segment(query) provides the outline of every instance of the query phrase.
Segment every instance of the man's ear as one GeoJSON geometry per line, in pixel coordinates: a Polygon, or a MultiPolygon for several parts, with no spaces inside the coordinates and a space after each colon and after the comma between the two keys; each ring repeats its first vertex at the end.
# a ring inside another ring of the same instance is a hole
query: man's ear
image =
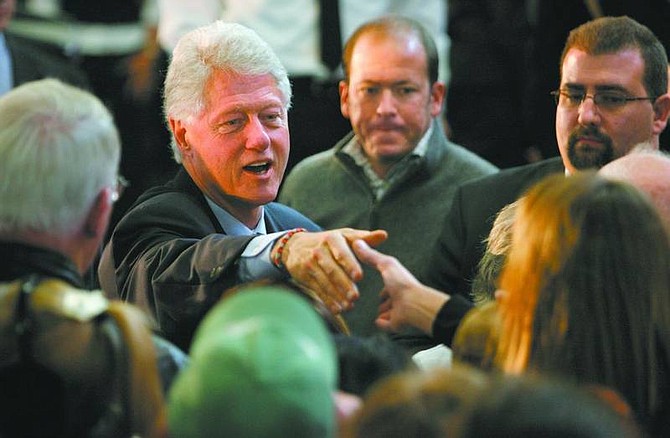
{"type": "Polygon", "coordinates": [[[106,232],[113,206],[113,189],[110,187],[104,187],[98,194],[88,213],[84,223],[83,231],[86,236],[91,238],[100,237],[104,237],[106,232]]]}
{"type": "Polygon", "coordinates": [[[670,115],[670,92],[658,97],[654,104],[654,134],[660,135],[667,126],[670,115]]]}
{"type": "Polygon", "coordinates": [[[190,149],[190,146],[185,138],[187,130],[185,124],[180,120],[169,118],[169,125],[174,137],[175,141],[179,148],[182,153],[190,149]]]}
{"type": "Polygon", "coordinates": [[[349,113],[348,102],[349,84],[343,80],[339,82],[339,88],[340,102],[341,112],[344,117],[348,119],[349,117],[349,113]]]}
{"type": "Polygon", "coordinates": [[[430,112],[432,117],[436,117],[442,113],[444,104],[444,100],[446,92],[446,85],[442,82],[436,81],[431,85],[430,92],[431,99],[430,100],[430,112]]]}

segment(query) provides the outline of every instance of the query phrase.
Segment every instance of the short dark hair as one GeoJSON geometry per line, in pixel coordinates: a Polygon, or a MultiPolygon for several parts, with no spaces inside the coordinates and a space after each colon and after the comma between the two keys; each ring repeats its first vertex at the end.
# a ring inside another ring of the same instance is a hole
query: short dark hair
{"type": "Polygon", "coordinates": [[[602,17],[583,24],[572,30],[568,37],[561,56],[559,68],[562,68],[564,59],[568,51],[574,47],[593,55],[609,54],[629,48],[634,48],[639,50],[645,65],[644,67],[643,84],[650,97],[657,97],[667,93],[668,85],[668,60],[665,48],[659,40],[649,28],[626,16],[618,17],[602,17]]]}

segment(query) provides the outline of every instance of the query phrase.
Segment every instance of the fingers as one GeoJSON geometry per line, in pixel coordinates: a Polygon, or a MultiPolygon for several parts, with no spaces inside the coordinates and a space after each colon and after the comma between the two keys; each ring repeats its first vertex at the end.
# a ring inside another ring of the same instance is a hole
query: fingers
{"type": "Polygon", "coordinates": [[[375,324],[381,329],[385,331],[395,331],[396,324],[393,312],[393,305],[392,301],[383,290],[381,294],[382,300],[378,308],[378,314],[375,320],[375,324]]]}
{"type": "Polygon", "coordinates": [[[352,244],[355,240],[362,239],[366,241],[370,246],[377,246],[386,240],[389,234],[384,230],[376,230],[370,231],[364,230],[360,230],[348,228],[343,228],[335,231],[340,232],[347,240],[349,244],[352,244]]]}
{"type": "Polygon", "coordinates": [[[347,240],[337,230],[329,233],[326,238],[327,247],[331,254],[334,262],[345,272],[352,281],[357,282],[362,278],[363,273],[362,269],[351,248],[347,240]]]}
{"type": "Polygon", "coordinates": [[[352,242],[352,247],[356,256],[357,256],[359,260],[376,268],[383,260],[387,256],[371,248],[367,242],[363,240],[359,239],[352,242]]]}
{"type": "Polygon", "coordinates": [[[362,270],[359,264],[344,238],[338,232],[324,232],[320,233],[299,233],[291,237],[287,243],[285,266],[293,278],[318,292],[322,296],[328,296],[330,300],[324,300],[334,313],[338,313],[352,307],[353,303],[359,296],[355,281],[362,277],[362,270]]]}
{"type": "Polygon", "coordinates": [[[387,239],[388,235],[385,230],[375,230],[364,236],[360,238],[367,242],[371,246],[375,247],[382,243],[387,239]]]}
{"type": "Polygon", "coordinates": [[[390,320],[390,315],[386,314],[379,314],[377,318],[375,319],[375,323],[377,327],[385,331],[393,331],[393,329],[390,320]]]}
{"type": "Polygon", "coordinates": [[[323,302],[333,314],[338,314],[345,310],[349,310],[353,305],[352,302],[340,300],[334,296],[332,287],[328,286],[324,288],[322,286],[315,278],[311,281],[305,282],[301,281],[301,283],[308,287],[320,297],[323,302]]]}
{"type": "Polygon", "coordinates": [[[314,233],[298,233],[290,238],[284,249],[286,255],[285,266],[293,278],[318,292],[322,297],[329,297],[323,301],[336,313],[353,308],[353,302],[360,296],[355,283],[363,277],[363,270],[351,247],[352,243],[359,240],[370,249],[369,245],[377,245],[387,239],[387,233],[383,230],[368,231],[344,228],[336,230],[314,233]]]}
{"type": "MultiPolygon", "coordinates": [[[[352,269],[347,266],[352,263],[344,259],[347,257],[355,261],[353,254],[346,256],[332,254],[334,250],[322,249],[315,253],[316,264],[310,273],[321,290],[329,291],[334,300],[339,307],[333,310],[337,313],[341,311],[350,309],[353,305],[354,301],[359,298],[359,293],[352,275],[362,276],[362,272],[358,273],[352,273],[352,269]]],[[[360,266],[356,263],[356,267],[360,272],[360,266]]]]}

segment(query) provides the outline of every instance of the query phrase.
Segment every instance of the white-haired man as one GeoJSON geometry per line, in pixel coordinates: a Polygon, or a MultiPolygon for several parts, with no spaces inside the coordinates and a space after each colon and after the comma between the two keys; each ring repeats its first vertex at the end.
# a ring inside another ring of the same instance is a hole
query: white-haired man
{"type": "Polygon", "coordinates": [[[162,340],[152,337],[147,318],[137,309],[125,303],[107,301],[100,291],[88,291],[82,277],[95,259],[105,236],[113,204],[121,194],[119,180],[120,140],[110,112],[98,98],[88,92],[53,79],[43,79],[18,86],[0,98],[0,175],[0,258],[0,373],[0,403],[5,409],[0,426],[0,436],[158,436],[165,427],[162,395],[186,360],[185,354],[162,340]]]}
{"type": "Polygon", "coordinates": [[[279,278],[289,276],[320,294],[335,313],[350,308],[358,293],[355,283],[362,275],[362,269],[348,244],[360,237],[374,244],[384,239],[387,233],[347,229],[324,231],[297,211],[274,202],[287,164],[289,149],[287,114],[291,98],[291,90],[286,71],[268,44],[253,31],[239,24],[218,21],[187,33],[182,37],[173,52],[165,83],[165,114],[173,136],[173,155],[182,166],[175,179],[165,185],[146,192],[119,222],[103,255],[99,270],[101,283],[105,289],[117,290],[122,298],[136,302],[153,313],[163,334],[182,348],[188,348],[196,326],[226,288],[260,278],[279,278]]]}

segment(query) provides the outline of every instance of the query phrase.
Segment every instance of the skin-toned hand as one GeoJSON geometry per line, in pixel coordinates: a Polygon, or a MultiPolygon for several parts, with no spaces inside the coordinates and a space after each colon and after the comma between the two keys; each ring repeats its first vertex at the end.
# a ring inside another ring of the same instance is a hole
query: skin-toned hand
{"type": "Polygon", "coordinates": [[[449,295],[422,284],[394,257],[386,255],[371,248],[366,242],[360,240],[355,242],[351,245],[360,261],[370,265],[379,271],[385,284],[381,292],[382,301],[376,323],[379,328],[389,331],[397,331],[408,326],[415,327],[432,336],[432,328],[435,317],[444,304],[450,299],[449,295]]]}
{"type": "Polygon", "coordinates": [[[361,239],[371,245],[378,245],[387,238],[387,233],[383,230],[368,231],[346,228],[320,232],[303,232],[294,234],[287,242],[281,255],[282,261],[286,269],[293,279],[316,292],[323,299],[325,304],[336,314],[349,309],[353,306],[353,302],[360,296],[355,283],[362,278],[363,271],[351,248],[353,241],[361,239]]]}

